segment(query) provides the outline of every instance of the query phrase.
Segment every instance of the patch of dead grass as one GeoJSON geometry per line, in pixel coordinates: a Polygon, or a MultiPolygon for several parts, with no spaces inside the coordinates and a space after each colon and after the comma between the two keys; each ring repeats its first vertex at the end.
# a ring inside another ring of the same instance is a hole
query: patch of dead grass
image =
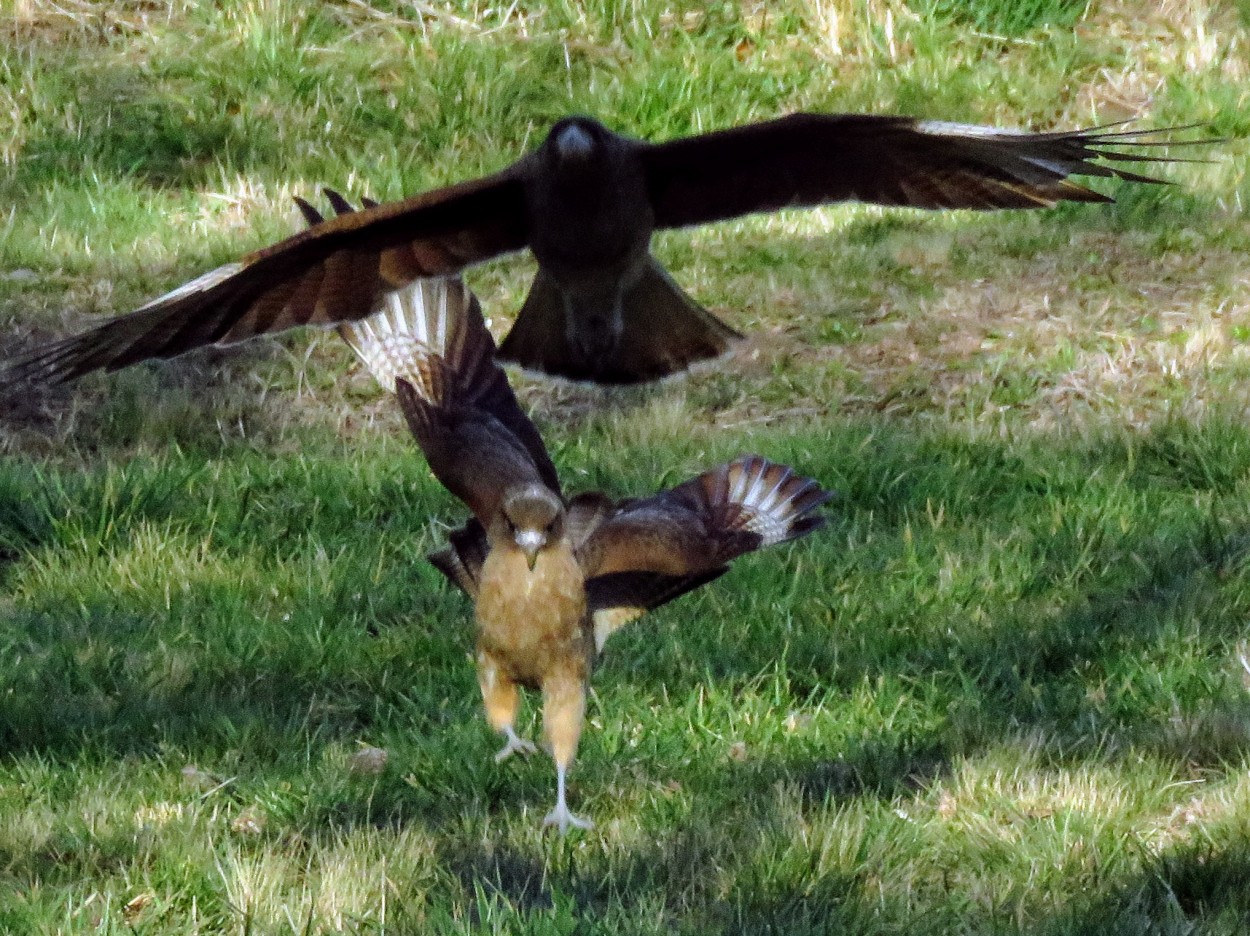
{"type": "Polygon", "coordinates": [[[803,418],[825,411],[995,418],[1010,410],[1014,421],[1041,429],[1111,419],[1141,428],[1183,403],[1185,413],[1200,414],[1213,403],[1229,404],[1229,381],[1221,375],[1244,366],[1250,347],[1243,339],[1250,324],[1250,279],[1237,249],[1206,247],[1200,252],[1169,251],[1161,255],[1143,238],[1088,230],[1075,236],[1068,245],[1026,258],[1005,258],[994,275],[963,282],[930,247],[948,240],[945,236],[901,239],[894,258],[938,286],[933,299],[885,283],[854,325],[859,330],[846,342],[812,340],[825,317],[847,314],[842,309],[820,310],[827,298],[809,289],[781,303],[752,338],[752,347],[729,365],[749,389],[739,403],[718,415],[722,425],[803,418]],[[788,407],[760,401],[779,370],[796,374],[788,407]],[[1020,381],[1018,390],[994,385],[1020,381]],[[839,374],[832,384],[818,375],[839,374]]]}
{"type": "Polygon", "coordinates": [[[55,45],[105,42],[115,34],[148,32],[157,27],[166,27],[187,15],[196,6],[188,0],[122,0],[118,2],[100,2],[96,0],[10,0],[13,14],[0,18],[0,36],[15,43],[34,43],[44,45],[55,45]]]}
{"type": "Polygon", "coordinates": [[[883,58],[895,65],[915,51],[898,34],[898,24],[919,19],[903,0],[806,0],[807,18],[815,34],[822,42],[824,53],[843,62],[866,58],[883,58]]]}
{"type": "Polygon", "coordinates": [[[1246,82],[1250,63],[1236,11],[1229,5],[1200,0],[1165,0],[1157,4],[1142,4],[1127,0],[1112,0],[1096,5],[1093,15],[1076,30],[1082,40],[1103,48],[1118,65],[1101,67],[1094,78],[1083,82],[1074,100],[1076,120],[1093,113],[1101,120],[1126,120],[1149,116],[1156,97],[1176,74],[1211,73],[1231,82],[1246,82]]]}

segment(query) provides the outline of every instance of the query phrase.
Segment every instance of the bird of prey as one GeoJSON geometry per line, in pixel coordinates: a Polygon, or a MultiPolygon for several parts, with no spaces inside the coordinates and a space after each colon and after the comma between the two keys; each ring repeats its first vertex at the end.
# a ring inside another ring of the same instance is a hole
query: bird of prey
{"type": "Polygon", "coordinates": [[[539,266],[527,298],[500,350],[501,359],[544,373],[609,385],[656,380],[726,351],[739,335],[689,297],[650,254],[651,233],[750,214],[847,200],[933,209],[1037,208],[1063,201],[1110,202],[1112,198],[1072,182],[1070,176],[1113,177],[1139,183],[1159,181],[1122,168],[1126,162],[1169,162],[1149,150],[1172,142],[1168,132],[1103,128],[1035,133],[883,115],[800,113],[772,120],[655,144],[616,134],[588,116],[558,120],[539,147],[498,173],[340,216],[211,271],[130,313],[17,359],[0,376],[0,392],[22,381],[61,382],[97,369],[117,369],[145,359],[171,357],[205,345],[226,344],[300,325],[326,325],[354,321],[370,313],[381,296],[423,277],[446,276],[499,255],[529,247],[539,266]]]}
{"type": "Polygon", "coordinates": [[[598,492],[565,498],[554,466],[533,423],[524,415],[495,357],[495,347],[476,300],[457,279],[421,281],[388,295],[375,316],[339,330],[381,383],[397,390],[403,413],[436,478],[471,509],[473,517],[450,536],[450,546],[428,557],[447,578],[474,599],[477,625],[476,665],[488,723],[506,739],[497,760],[536,749],[516,733],[520,686],[542,690],[544,730],[557,770],[557,801],[543,825],[588,827],[591,823],[569,812],[565,775],[574,757],[583,725],[586,686],[592,664],[608,636],[628,621],[725,573],[732,558],[807,534],[824,522],[814,511],[831,497],[817,483],[756,455],[743,456],[651,497],[617,502],[598,492]]]}

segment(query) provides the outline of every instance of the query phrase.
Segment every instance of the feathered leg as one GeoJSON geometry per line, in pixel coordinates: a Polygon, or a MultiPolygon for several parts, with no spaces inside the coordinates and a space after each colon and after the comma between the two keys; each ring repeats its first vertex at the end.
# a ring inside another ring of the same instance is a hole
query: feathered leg
{"type": "Polygon", "coordinates": [[[517,736],[514,726],[519,706],[519,693],[517,685],[489,652],[483,650],[478,653],[478,675],[487,719],[491,727],[505,735],[507,744],[495,755],[496,762],[502,762],[515,753],[528,755],[536,752],[537,748],[532,742],[517,736]]]}
{"type": "Polygon", "coordinates": [[[584,718],[585,704],[585,682],[576,675],[562,673],[547,676],[543,683],[544,709],[544,731],[549,742],[557,773],[557,802],[554,809],[544,819],[544,826],[556,825],[564,834],[570,826],[583,829],[594,828],[591,821],[574,815],[568,808],[566,797],[566,773],[576,754],[584,718]]]}

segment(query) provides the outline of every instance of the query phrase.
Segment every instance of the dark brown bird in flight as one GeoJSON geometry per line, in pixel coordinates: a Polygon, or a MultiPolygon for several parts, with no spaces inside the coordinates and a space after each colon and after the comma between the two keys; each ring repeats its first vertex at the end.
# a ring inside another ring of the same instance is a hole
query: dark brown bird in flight
{"type": "Polygon", "coordinates": [[[565,499],[552,462],[532,422],[523,414],[495,357],[495,347],[476,300],[458,279],[419,281],[386,297],[380,313],[340,331],[382,384],[396,388],[404,415],[435,476],[471,509],[474,518],[450,536],[450,546],[429,558],[447,577],[475,600],[477,627],[477,670],[488,722],[506,738],[497,760],[536,749],[515,731],[520,685],[542,690],[543,726],[557,768],[557,803],[543,822],[561,829],[591,825],[568,810],[565,775],[575,755],[583,723],[586,685],[595,657],[610,633],[639,615],[723,574],[736,556],[807,534],[823,522],[813,511],[831,496],[815,482],[757,456],[745,456],[646,499],[616,502],[599,493],[565,499]]]}
{"type": "Polygon", "coordinates": [[[300,325],[330,325],[367,316],[382,295],[424,277],[449,275],[498,255],[529,247],[540,265],[526,300],[499,356],[526,368],[577,380],[616,384],[655,380],[726,352],[738,334],[686,295],[649,252],[652,231],[720,221],[751,213],[849,200],[934,209],[1044,208],[1060,201],[1113,201],[1068,179],[1074,175],[1113,177],[1140,183],[1159,181],[1120,168],[1127,161],[1171,161],[1146,151],[1171,142],[1164,131],[1093,129],[1048,133],[1031,133],[894,116],[803,114],[656,144],[617,135],[589,116],[557,121],[539,148],[496,174],[340,216],[201,276],[131,313],[17,359],[0,376],[0,391],[24,381],[61,382],[100,368],[111,370],[150,358],[168,358],[205,345],[230,343],[300,325]]]}

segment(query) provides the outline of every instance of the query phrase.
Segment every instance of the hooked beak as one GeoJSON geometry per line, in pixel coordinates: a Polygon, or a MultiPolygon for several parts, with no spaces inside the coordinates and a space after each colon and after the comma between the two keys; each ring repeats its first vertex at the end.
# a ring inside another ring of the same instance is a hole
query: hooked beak
{"type": "Polygon", "coordinates": [[[536,564],[538,553],[546,544],[546,535],[536,530],[527,530],[516,533],[515,541],[525,556],[529,570],[533,571],[536,564]]]}

